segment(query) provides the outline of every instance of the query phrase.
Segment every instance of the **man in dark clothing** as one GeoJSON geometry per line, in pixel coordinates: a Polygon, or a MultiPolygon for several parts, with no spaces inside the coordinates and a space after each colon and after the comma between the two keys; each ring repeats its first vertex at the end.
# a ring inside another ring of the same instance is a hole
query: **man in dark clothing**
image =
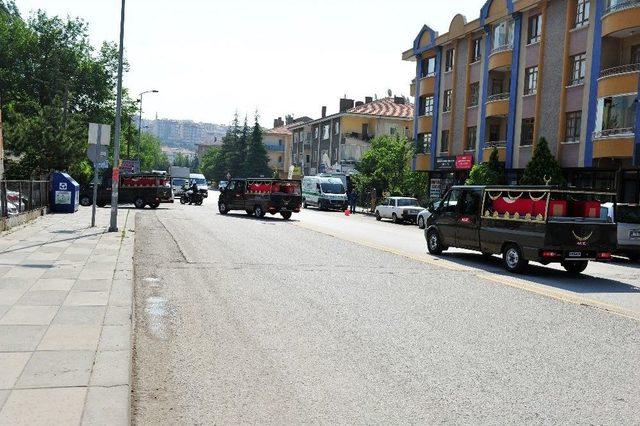
{"type": "Polygon", "coordinates": [[[348,195],[349,206],[351,214],[352,213],[356,213],[356,207],[358,195],[356,190],[352,189],[348,195]]]}
{"type": "Polygon", "coordinates": [[[190,205],[194,202],[194,198],[195,196],[198,192],[198,187],[196,182],[194,182],[191,186],[189,190],[190,191],[191,191],[189,195],[189,205],[190,205]]]}

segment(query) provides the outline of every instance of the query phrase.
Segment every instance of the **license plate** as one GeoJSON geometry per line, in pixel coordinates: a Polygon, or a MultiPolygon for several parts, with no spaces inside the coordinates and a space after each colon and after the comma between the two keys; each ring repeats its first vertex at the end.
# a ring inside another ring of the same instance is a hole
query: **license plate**
{"type": "Polygon", "coordinates": [[[569,252],[568,255],[569,257],[576,258],[582,257],[582,252],[577,252],[573,251],[575,252],[569,252]]]}
{"type": "Polygon", "coordinates": [[[629,233],[629,238],[635,239],[640,238],[640,230],[631,230],[629,233]]]}

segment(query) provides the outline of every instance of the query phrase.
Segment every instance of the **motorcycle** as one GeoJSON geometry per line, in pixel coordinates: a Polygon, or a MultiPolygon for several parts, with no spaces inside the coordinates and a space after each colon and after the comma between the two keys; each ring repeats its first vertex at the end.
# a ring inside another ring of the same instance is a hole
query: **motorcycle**
{"type": "Polygon", "coordinates": [[[184,205],[190,202],[194,203],[194,204],[199,206],[203,204],[204,199],[201,193],[191,193],[191,191],[187,191],[187,192],[182,194],[180,198],[180,203],[184,205]]]}

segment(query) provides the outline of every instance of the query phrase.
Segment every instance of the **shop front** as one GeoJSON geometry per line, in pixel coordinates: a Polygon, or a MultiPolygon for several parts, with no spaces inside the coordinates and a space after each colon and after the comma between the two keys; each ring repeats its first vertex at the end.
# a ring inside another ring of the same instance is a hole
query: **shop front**
{"type": "Polygon", "coordinates": [[[435,166],[435,170],[430,172],[429,193],[429,198],[433,200],[442,198],[446,192],[451,186],[464,184],[469,175],[470,170],[473,166],[473,155],[460,155],[458,156],[444,156],[436,158],[435,166]]]}

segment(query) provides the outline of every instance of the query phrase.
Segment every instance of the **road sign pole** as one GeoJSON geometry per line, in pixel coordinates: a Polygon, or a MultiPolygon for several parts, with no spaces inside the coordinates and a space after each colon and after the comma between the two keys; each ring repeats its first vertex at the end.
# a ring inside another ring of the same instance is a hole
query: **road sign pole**
{"type": "Polygon", "coordinates": [[[99,125],[97,131],[97,147],[96,151],[98,156],[94,162],[93,202],[92,207],[92,214],[91,227],[95,227],[96,210],[97,202],[97,198],[99,178],[98,175],[99,175],[100,153],[102,134],[102,125],[99,125]]]}
{"type": "Polygon", "coordinates": [[[112,173],[112,184],[111,213],[109,232],[117,232],[118,228],[117,224],[118,204],[119,173],[120,149],[121,118],[122,100],[123,61],[125,18],[125,0],[122,0],[121,7],[120,37],[117,88],[116,113],[115,121],[114,142],[114,149],[112,173]]]}

